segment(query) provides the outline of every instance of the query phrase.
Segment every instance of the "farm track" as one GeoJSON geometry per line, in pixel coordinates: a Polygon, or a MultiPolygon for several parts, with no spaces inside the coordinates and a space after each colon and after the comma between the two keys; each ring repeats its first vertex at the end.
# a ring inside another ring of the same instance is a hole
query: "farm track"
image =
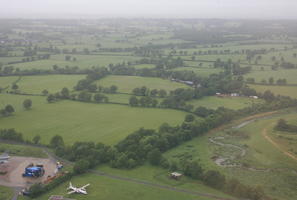
{"type": "Polygon", "coordinates": [[[297,157],[291,153],[285,150],[276,142],[269,136],[267,132],[267,128],[264,128],[261,132],[262,136],[270,143],[279,150],[285,155],[290,158],[296,161],[297,161],[297,157]]]}

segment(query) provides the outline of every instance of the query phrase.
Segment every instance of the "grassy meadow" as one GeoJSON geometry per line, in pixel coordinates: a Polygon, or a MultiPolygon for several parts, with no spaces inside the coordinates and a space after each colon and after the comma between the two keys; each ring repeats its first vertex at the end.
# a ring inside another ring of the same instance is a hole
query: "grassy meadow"
{"type": "Polygon", "coordinates": [[[61,101],[56,103],[39,105],[34,106],[34,98],[32,110],[17,112],[10,117],[0,118],[0,128],[14,128],[24,134],[25,139],[31,139],[38,134],[42,137],[41,142],[47,145],[51,138],[51,137],[58,134],[62,136],[68,145],[77,141],[87,141],[102,142],[108,144],[114,144],[132,132],[142,127],[157,129],[161,124],[166,122],[173,125],[179,124],[184,118],[186,114],[185,112],[167,109],[137,108],[127,106],[108,104],[95,104],[67,101],[61,101]]]}
{"type": "Polygon", "coordinates": [[[63,68],[67,66],[72,67],[76,66],[81,69],[88,69],[94,67],[102,67],[106,66],[110,64],[116,64],[130,61],[139,60],[137,59],[139,58],[130,56],[104,55],[71,55],[71,60],[66,62],[65,58],[66,54],[63,54],[59,55],[52,55],[50,59],[46,60],[36,60],[36,61],[14,64],[12,65],[16,68],[19,68],[20,70],[35,69],[41,69],[46,70],[53,69],[54,64],[62,68],[63,68]],[[73,61],[73,59],[74,58],[77,60],[73,61]]]}
{"type": "Polygon", "coordinates": [[[158,78],[145,77],[131,76],[113,76],[113,75],[104,78],[98,81],[97,80],[97,85],[99,85],[105,87],[109,87],[115,84],[118,88],[118,92],[125,93],[131,93],[134,88],[145,86],[150,89],[163,89],[167,91],[167,92],[179,88],[190,88],[187,85],[175,82],[171,82],[170,80],[158,78]]]}
{"type": "Polygon", "coordinates": [[[289,96],[293,98],[297,98],[297,86],[279,86],[261,85],[254,85],[250,84],[249,87],[254,89],[258,92],[264,93],[267,90],[269,90],[276,95],[289,96]]]}
{"type": "Polygon", "coordinates": [[[0,187],[0,200],[7,200],[12,198],[13,194],[13,189],[7,187],[1,186],[0,187]]]}
{"type": "Polygon", "coordinates": [[[283,135],[284,138],[279,138],[280,133],[273,131],[273,128],[279,118],[283,118],[288,119],[288,121],[296,124],[296,112],[288,113],[287,112],[278,114],[266,119],[259,119],[239,129],[230,128],[237,124],[231,124],[224,129],[195,139],[185,143],[165,153],[164,156],[168,159],[176,162],[184,158],[199,161],[204,168],[218,170],[224,174],[227,178],[235,178],[241,181],[242,183],[255,186],[255,183],[263,188],[266,194],[279,199],[294,200],[297,194],[295,189],[297,176],[291,169],[297,170],[296,161],[286,155],[268,141],[263,135],[263,130],[266,129],[268,134],[273,137],[276,142],[283,146],[288,151],[296,145],[295,136],[290,136],[291,139],[286,139],[287,135],[283,135]],[[244,164],[244,166],[250,167],[253,169],[249,169],[238,167],[221,167],[215,164],[211,158],[215,155],[218,156],[232,156],[235,150],[227,147],[223,147],[215,145],[209,142],[209,137],[223,137],[224,139],[219,141],[228,144],[233,144],[245,148],[247,152],[245,156],[235,160],[236,163],[244,164]],[[228,134],[233,131],[236,131],[234,135],[228,134]],[[260,169],[266,170],[262,172],[260,169]]]}
{"type": "Polygon", "coordinates": [[[176,68],[172,70],[175,71],[189,71],[194,73],[198,75],[199,76],[203,77],[207,77],[212,74],[217,74],[221,72],[222,72],[222,70],[218,68],[206,68],[190,67],[179,67],[181,68],[176,68]]]}
{"type": "Polygon", "coordinates": [[[269,69],[271,70],[257,71],[253,71],[243,76],[246,78],[254,78],[256,83],[261,83],[261,82],[263,79],[267,81],[268,83],[268,79],[271,77],[274,78],[275,83],[278,79],[284,79],[284,77],[287,81],[287,84],[297,84],[297,69],[280,69],[276,71],[269,69]]]}
{"type": "Polygon", "coordinates": [[[11,156],[22,156],[31,157],[46,158],[47,156],[40,148],[27,146],[19,145],[5,144],[1,144],[0,147],[0,154],[4,152],[10,153],[8,154],[11,156]]]}
{"type": "MultiPolygon", "coordinates": [[[[85,174],[74,178],[70,181],[76,186],[81,186],[87,183],[91,184],[87,189],[89,195],[75,195],[77,194],[67,195],[66,190],[69,184],[68,182],[64,183],[60,186],[54,189],[48,193],[35,199],[42,200],[46,200],[52,195],[62,195],[69,198],[74,198],[78,200],[107,200],[105,199],[115,200],[119,199],[126,200],[134,199],[145,200],[152,200],[150,199],[161,200],[168,199],[177,200],[184,199],[195,200],[199,198],[199,200],[211,200],[211,198],[203,197],[199,197],[189,194],[163,189],[125,181],[119,180],[115,180],[107,177],[94,175],[95,174],[85,174]]],[[[28,198],[24,197],[20,197],[21,200],[27,200],[28,198]]]]}
{"type": "Polygon", "coordinates": [[[53,93],[60,92],[63,87],[67,88],[71,91],[78,81],[86,77],[84,76],[86,75],[45,75],[43,76],[23,76],[17,84],[19,87],[18,91],[19,89],[22,93],[35,94],[41,94],[44,89],[48,90],[49,93],[53,93]]]}
{"type": "Polygon", "coordinates": [[[245,97],[224,97],[224,98],[213,96],[207,96],[209,97],[204,97],[200,99],[188,101],[188,104],[190,104],[194,106],[195,108],[201,106],[213,109],[215,109],[219,107],[223,107],[236,110],[246,107],[251,106],[254,104],[264,102],[261,100],[257,100],[245,97]]]}

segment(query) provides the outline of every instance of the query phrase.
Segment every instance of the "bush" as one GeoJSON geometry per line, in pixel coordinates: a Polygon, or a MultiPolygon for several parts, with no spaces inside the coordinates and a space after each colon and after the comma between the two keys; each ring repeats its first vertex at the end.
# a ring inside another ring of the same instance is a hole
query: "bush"
{"type": "Polygon", "coordinates": [[[75,174],[80,174],[84,173],[89,169],[90,165],[89,161],[82,159],[84,160],[78,160],[80,161],[76,162],[73,169],[75,174]]]}
{"type": "Polygon", "coordinates": [[[204,179],[205,184],[216,189],[222,189],[224,187],[225,183],[226,179],[225,181],[225,176],[220,173],[220,172],[212,170],[210,170],[206,172],[203,179],[204,179]]]}

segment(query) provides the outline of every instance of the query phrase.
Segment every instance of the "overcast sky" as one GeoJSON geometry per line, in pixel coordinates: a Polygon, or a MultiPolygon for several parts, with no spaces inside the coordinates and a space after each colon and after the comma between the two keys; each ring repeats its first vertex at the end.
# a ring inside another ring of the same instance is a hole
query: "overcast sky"
{"type": "Polygon", "coordinates": [[[286,19],[297,18],[297,0],[0,0],[0,17],[61,17],[65,18],[74,17],[149,17],[201,18],[246,18],[275,19],[279,18],[286,19]]]}

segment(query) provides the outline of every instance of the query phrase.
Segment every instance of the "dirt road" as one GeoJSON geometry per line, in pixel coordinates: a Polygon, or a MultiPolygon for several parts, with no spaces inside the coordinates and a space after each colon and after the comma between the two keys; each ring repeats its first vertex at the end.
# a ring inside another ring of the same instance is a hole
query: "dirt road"
{"type": "Polygon", "coordinates": [[[261,132],[264,138],[268,141],[275,147],[281,151],[282,153],[294,160],[297,161],[297,156],[296,156],[289,152],[285,150],[276,142],[269,136],[267,132],[267,128],[264,128],[261,132]]]}

